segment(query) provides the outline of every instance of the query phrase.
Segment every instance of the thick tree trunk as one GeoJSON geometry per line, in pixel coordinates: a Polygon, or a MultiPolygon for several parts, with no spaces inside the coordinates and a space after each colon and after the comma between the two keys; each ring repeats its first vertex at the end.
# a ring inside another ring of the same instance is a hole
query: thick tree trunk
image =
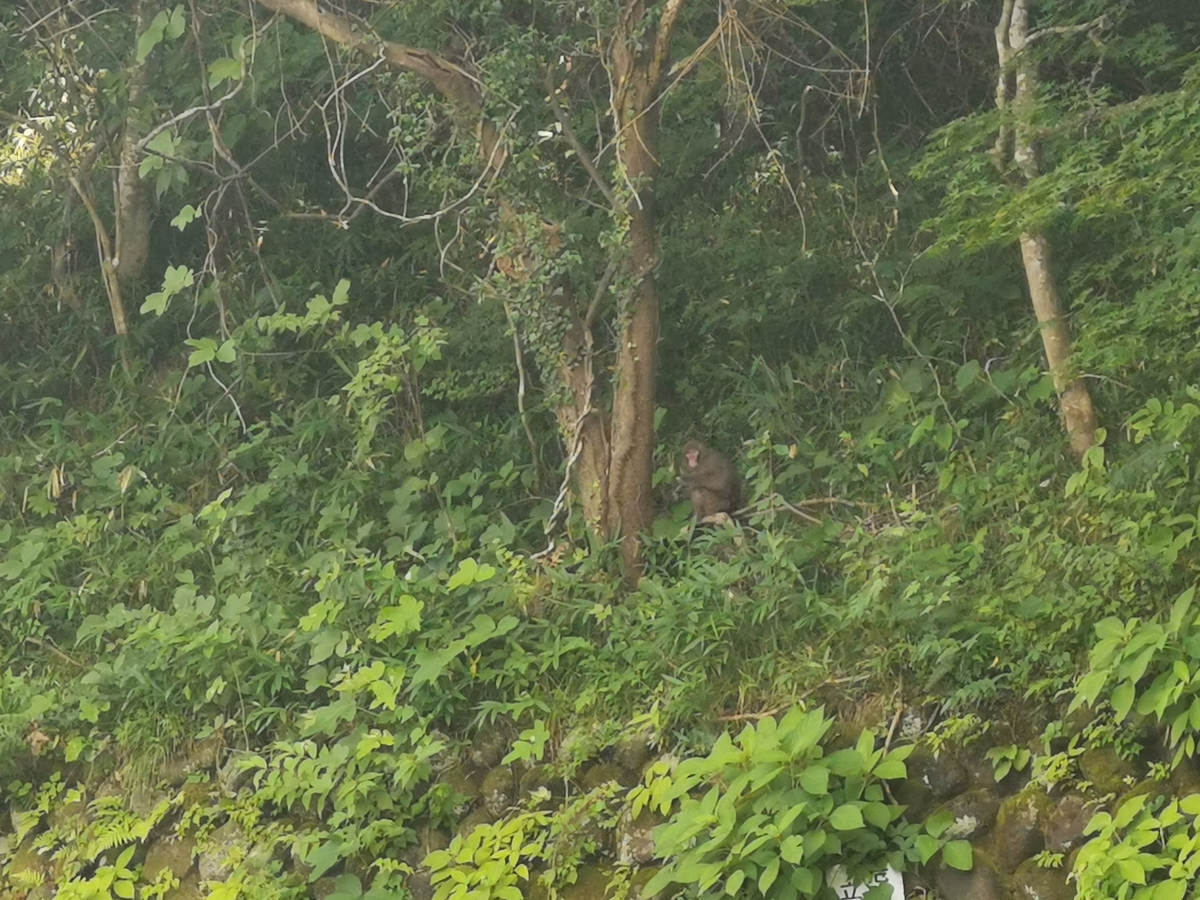
{"type": "Polygon", "coordinates": [[[644,185],[630,214],[630,263],[634,279],[630,318],[622,333],[618,359],[612,417],[612,440],[606,530],[611,537],[620,537],[622,562],[627,576],[635,582],[641,570],[640,534],[650,528],[654,514],[651,492],[653,471],[654,423],[659,322],[659,301],[654,272],[658,262],[658,246],[652,200],[652,186],[656,167],[652,154],[656,146],[656,115],[641,107],[640,114],[631,114],[629,125],[621,124],[626,136],[622,155],[627,174],[633,184],[644,185]]]}
{"type": "Polygon", "coordinates": [[[620,539],[621,555],[627,579],[636,583],[642,567],[640,536],[653,522],[652,488],[657,359],[659,331],[659,301],[655,274],[659,261],[654,202],[661,86],[674,26],[685,0],[668,0],[661,8],[655,30],[646,29],[647,5],[641,0],[628,0],[620,14],[610,51],[614,84],[613,114],[618,133],[618,162],[635,193],[628,205],[631,272],[634,284],[628,320],[622,331],[613,405],[611,463],[609,473],[607,531],[620,539]]]}
{"type": "MultiPolygon", "coordinates": [[[[1062,418],[1074,455],[1079,459],[1094,444],[1097,421],[1086,381],[1073,370],[1071,333],[1050,263],[1051,251],[1047,235],[1034,231],[1021,234],[1019,241],[1031,300],[1039,326],[1048,366],[1058,393],[1062,418]]],[[[1001,110],[1012,109],[1012,124],[1003,125],[992,152],[993,160],[1002,171],[1014,164],[1023,183],[1029,183],[1040,175],[1037,140],[1030,118],[1036,101],[1037,77],[1035,62],[1026,51],[1030,37],[1028,27],[1028,0],[1002,0],[1002,13],[995,32],[1000,66],[996,92],[996,104],[1001,110]]]]}

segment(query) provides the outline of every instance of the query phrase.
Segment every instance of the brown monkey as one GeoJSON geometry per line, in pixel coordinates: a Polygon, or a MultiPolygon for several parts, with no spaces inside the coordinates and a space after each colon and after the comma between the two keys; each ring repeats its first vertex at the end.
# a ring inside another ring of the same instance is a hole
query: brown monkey
{"type": "Polygon", "coordinates": [[[701,521],[718,513],[732,514],[742,506],[743,481],[729,459],[698,441],[692,440],[684,446],[681,479],[690,492],[696,519],[701,521]]]}

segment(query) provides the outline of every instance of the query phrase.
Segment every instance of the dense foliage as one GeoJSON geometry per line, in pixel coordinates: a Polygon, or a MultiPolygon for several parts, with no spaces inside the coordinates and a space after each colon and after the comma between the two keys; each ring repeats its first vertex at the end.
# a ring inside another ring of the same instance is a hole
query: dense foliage
{"type": "MultiPolygon", "coordinates": [[[[250,803],[190,814],[201,829],[224,815],[254,829],[282,809],[298,813],[278,839],[320,875],[361,858],[378,894],[343,881],[340,896],[392,896],[418,821],[451,822],[455,792],[428,784],[440,761],[485,728],[509,729],[527,762],[554,762],[565,774],[634,733],[692,760],[651,769],[631,802],[675,816],[659,839],[677,861],[658,878],[702,896],[819,896],[823,861],[971,864],[940,822],[909,823],[881,789],[907,754],[845,729],[839,748],[821,746],[831,722],[882,696],[942,728],[987,731],[998,766],[1033,765],[1051,783],[1079,777],[1060,741],[1071,700],[1095,719],[1085,739],[1133,753],[1147,722],[1166,728],[1172,766],[1195,754],[1200,733],[1200,622],[1191,601],[1200,561],[1200,350],[1200,27],[1186,1],[1035,3],[1035,107],[995,109],[997,3],[810,3],[684,6],[661,99],[654,196],[660,333],[654,418],[653,520],[636,584],[579,502],[578,449],[566,439],[570,363],[578,357],[567,300],[597,310],[594,404],[613,407],[640,274],[628,269],[636,200],[609,126],[608,43],[635,4],[333,3],[362,33],[439,53],[469,71],[507,149],[502,167],[488,169],[471,118],[420,75],[350,51],[268,4],[137,2],[140,18],[98,1],[91,12],[38,0],[0,8],[0,667],[0,794],[41,820],[79,799],[69,781],[85,764],[149,770],[190,741],[220,735],[255,788],[250,803]],[[1018,243],[1042,235],[1073,334],[1071,362],[1092,395],[1101,427],[1081,459],[1070,454],[1018,243]],[[694,435],[738,458],[754,505],[739,525],[692,528],[675,485],[675,448],[694,435]],[[1019,117],[1036,133],[1040,170],[1017,177],[988,156],[998,133],[1019,117]],[[148,227],[144,268],[126,273],[105,241],[133,243],[139,221],[148,227]],[[137,190],[118,185],[123,151],[136,145],[137,190]],[[123,298],[128,333],[116,334],[116,294],[123,298]],[[813,801],[781,824],[780,809],[813,801]]],[[[553,888],[572,882],[584,840],[572,816],[531,809],[466,834],[430,860],[441,897],[506,897],[535,871],[553,888]]],[[[1095,822],[1097,836],[1074,862],[1083,896],[1113,896],[1134,864],[1157,897],[1184,896],[1198,807],[1193,798],[1134,801],[1095,822]]],[[[101,799],[93,833],[41,832],[41,852],[69,857],[74,896],[131,896],[131,854],[95,857],[143,838],[165,809],[130,817],[101,799]]],[[[300,896],[249,866],[227,896],[300,896]]]]}

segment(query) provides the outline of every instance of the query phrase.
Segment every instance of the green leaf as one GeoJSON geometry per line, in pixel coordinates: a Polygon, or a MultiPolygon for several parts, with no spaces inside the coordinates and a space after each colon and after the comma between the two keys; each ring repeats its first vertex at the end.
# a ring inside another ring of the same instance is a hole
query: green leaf
{"type": "Polygon", "coordinates": [[[375,623],[369,630],[369,635],[373,640],[381,642],[395,636],[402,636],[419,631],[421,626],[421,614],[424,608],[423,602],[416,600],[412,595],[401,595],[396,606],[385,607],[378,613],[375,623]]]}
{"type": "Polygon", "coordinates": [[[878,778],[886,780],[906,779],[907,775],[907,769],[905,763],[897,759],[887,758],[874,768],[873,774],[878,778]]]}
{"type": "Polygon", "coordinates": [[[1142,885],[1146,883],[1146,877],[1145,870],[1136,860],[1126,858],[1115,861],[1122,878],[1128,883],[1142,885]]]}
{"type": "Polygon", "coordinates": [[[804,839],[803,835],[790,835],[780,842],[779,852],[782,859],[789,864],[795,865],[802,861],[803,855],[804,839]]]}
{"type": "Polygon", "coordinates": [[[800,773],[798,780],[801,787],[808,793],[815,796],[822,796],[828,793],[828,786],[830,775],[829,769],[823,766],[816,765],[808,767],[800,773]]]}
{"type": "Polygon", "coordinates": [[[865,774],[864,759],[855,749],[845,749],[835,752],[825,758],[824,763],[833,774],[845,777],[850,777],[865,774]]]}
{"type": "Polygon", "coordinates": [[[341,860],[343,843],[340,838],[334,837],[310,851],[305,859],[307,865],[312,866],[312,870],[309,874],[308,881],[311,884],[324,875],[327,871],[341,860]]]}
{"type": "Polygon", "coordinates": [[[972,848],[969,842],[964,840],[956,840],[948,843],[943,847],[942,856],[945,863],[951,867],[963,871],[969,871],[973,866],[972,848]]]}
{"type": "Polygon", "coordinates": [[[1135,686],[1133,682],[1127,681],[1118,685],[1112,692],[1111,701],[1116,718],[1119,722],[1124,719],[1132,706],[1135,695],[1135,686]]]}
{"type": "Polygon", "coordinates": [[[921,864],[927,863],[937,852],[941,848],[941,843],[937,838],[924,834],[919,834],[915,839],[914,843],[919,855],[921,864]]]}
{"type": "Polygon", "coordinates": [[[863,828],[865,823],[861,811],[858,806],[851,804],[844,804],[833,810],[828,820],[834,829],[841,831],[848,831],[863,828]]]}
{"type": "Polygon", "coordinates": [[[180,37],[184,32],[186,24],[186,19],[184,13],[184,7],[178,4],[170,13],[164,29],[165,36],[169,39],[174,40],[180,37]]]}
{"type": "Polygon", "coordinates": [[[159,11],[149,26],[138,38],[136,59],[139,64],[152,52],[155,46],[162,41],[168,20],[168,15],[166,11],[159,11]]]}
{"type": "Polygon", "coordinates": [[[181,231],[189,224],[201,215],[198,209],[190,204],[188,204],[181,208],[179,212],[170,222],[172,226],[181,231]]]}
{"type": "Polygon", "coordinates": [[[653,897],[670,885],[675,883],[675,875],[673,867],[668,865],[657,872],[642,889],[644,896],[653,897]]]}
{"type": "Polygon", "coordinates": [[[242,77],[242,62],[224,56],[215,60],[209,65],[209,87],[214,88],[226,80],[237,81],[242,77]]]}
{"type": "Polygon", "coordinates": [[[212,338],[186,339],[184,343],[195,348],[188,358],[188,367],[196,367],[211,362],[216,357],[217,345],[212,338]]]}
{"type": "Polygon", "coordinates": [[[818,883],[818,879],[817,872],[810,867],[800,867],[793,870],[789,879],[792,885],[802,894],[807,897],[811,897],[815,894],[818,883]]]}
{"type": "Polygon", "coordinates": [[[863,818],[873,826],[881,830],[886,828],[891,822],[893,817],[892,812],[893,808],[882,802],[868,802],[862,809],[863,818]]]}
{"type": "Polygon", "coordinates": [[[1188,881],[1179,879],[1172,879],[1167,881],[1161,882],[1155,886],[1152,895],[1152,900],[1182,900],[1186,892],[1188,881]]]}
{"type": "Polygon", "coordinates": [[[771,859],[760,875],[757,883],[760,895],[766,896],[771,886],[775,881],[779,874],[780,862],[780,858],[776,857],[771,859]]]}
{"type": "Polygon", "coordinates": [[[1179,800],[1179,806],[1182,811],[1188,815],[1193,816],[1200,816],[1200,794],[1190,794],[1179,800]]]}
{"type": "Polygon", "coordinates": [[[742,869],[738,869],[730,875],[725,884],[725,892],[730,896],[735,896],[746,878],[746,872],[742,869]]]}

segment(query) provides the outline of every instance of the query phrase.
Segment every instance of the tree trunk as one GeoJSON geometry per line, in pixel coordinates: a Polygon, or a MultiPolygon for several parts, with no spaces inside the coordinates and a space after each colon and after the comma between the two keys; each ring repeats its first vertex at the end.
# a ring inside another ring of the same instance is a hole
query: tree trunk
{"type": "Polygon", "coordinates": [[[666,0],[655,30],[645,30],[646,4],[641,0],[627,0],[616,29],[610,51],[614,84],[613,115],[618,132],[617,158],[626,181],[635,192],[628,206],[631,273],[634,279],[628,321],[622,328],[612,415],[612,441],[606,528],[610,536],[620,538],[621,555],[627,579],[635,583],[641,572],[642,559],[639,535],[652,525],[654,511],[651,493],[653,470],[654,426],[659,318],[659,302],[655,273],[660,260],[654,206],[661,82],[668,58],[672,30],[685,0],[666,0]]]}
{"type": "MultiPolygon", "coordinates": [[[[139,176],[140,156],[137,146],[142,134],[151,63],[148,59],[140,62],[132,61],[126,69],[128,92],[124,125],[118,147],[115,211],[115,264],[118,278],[123,288],[140,286],[149,260],[152,208],[149,186],[139,176]]],[[[137,0],[134,7],[135,34],[140,35],[147,26],[146,0],[137,0]]]]}
{"type": "MultiPolygon", "coordinates": [[[[1040,329],[1045,355],[1059,398],[1061,414],[1073,454],[1079,459],[1094,444],[1097,421],[1086,381],[1073,369],[1071,332],[1050,263],[1051,252],[1048,237],[1040,231],[1026,231],[1019,240],[1031,300],[1040,329]]],[[[1026,51],[1030,38],[1028,27],[1028,0],[1003,0],[1001,17],[995,31],[1000,66],[996,94],[996,104],[1002,112],[1012,109],[1012,124],[1003,124],[992,154],[993,160],[1003,173],[1014,164],[1022,183],[1028,184],[1040,175],[1036,135],[1031,123],[1031,115],[1036,101],[1037,73],[1034,61],[1026,51]]]]}
{"type": "Polygon", "coordinates": [[[1050,265],[1050,248],[1045,236],[1039,233],[1023,233],[1020,238],[1021,251],[1035,315],[1040,326],[1043,345],[1047,361],[1059,398],[1061,411],[1073,454],[1079,459],[1092,446],[1097,425],[1092,401],[1084,380],[1073,373],[1071,365],[1071,337],[1050,265]]]}

